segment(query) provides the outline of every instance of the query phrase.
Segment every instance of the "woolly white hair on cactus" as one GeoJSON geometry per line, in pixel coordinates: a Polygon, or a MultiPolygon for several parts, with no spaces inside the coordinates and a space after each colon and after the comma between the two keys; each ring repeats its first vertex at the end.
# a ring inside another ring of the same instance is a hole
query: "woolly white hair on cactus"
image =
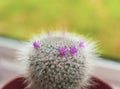
{"type": "Polygon", "coordinates": [[[25,78],[28,85],[26,88],[29,89],[86,89],[89,85],[91,68],[91,61],[96,58],[97,58],[97,53],[96,55],[94,43],[82,37],[72,34],[66,32],[64,36],[62,33],[63,32],[54,32],[56,33],[52,33],[49,35],[45,34],[38,36],[34,38],[29,42],[28,42],[24,48],[20,48],[19,55],[19,59],[24,61],[25,63],[26,69],[27,67],[26,72],[25,78]]]}

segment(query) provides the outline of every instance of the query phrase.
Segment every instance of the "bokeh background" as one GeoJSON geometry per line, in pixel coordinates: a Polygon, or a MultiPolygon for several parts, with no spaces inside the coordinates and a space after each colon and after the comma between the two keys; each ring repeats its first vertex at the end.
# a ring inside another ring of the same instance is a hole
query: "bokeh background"
{"type": "Polygon", "coordinates": [[[86,36],[91,37],[95,40],[100,42],[100,49],[102,49],[102,56],[106,57],[111,58],[114,60],[120,61],[120,0],[0,0],[0,36],[8,37],[11,38],[19,40],[27,40],[32,36],[35,34],[42,33],[40,32],[44,30],[44,31],[60,29],[64,31],[65,30],[79,34],[82,34],[86,36]]]}

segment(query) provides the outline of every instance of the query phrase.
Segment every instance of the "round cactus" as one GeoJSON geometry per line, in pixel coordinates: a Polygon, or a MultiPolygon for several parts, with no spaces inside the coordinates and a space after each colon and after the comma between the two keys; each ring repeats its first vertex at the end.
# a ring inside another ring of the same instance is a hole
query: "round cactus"
{"type": "Polygon", "coordinates": [[[26,88],[29,89],[80,89],[87,88],[88,84],[89,86],[90,77],[91,65],[90,61],[91,61],[97,57],[95,50],[94,43],[89,41],[82,37],[77,36],[69,33],[65,33],[67,34],[63,36],[62,34],[58,33],[54,33],[50,35],[51,36],[45,35],[39,36],[33,39],[21,50],[20,51],[19,57],[20,59],[25,61],[26,71],[25,77],[28,85],[26,88]]]}

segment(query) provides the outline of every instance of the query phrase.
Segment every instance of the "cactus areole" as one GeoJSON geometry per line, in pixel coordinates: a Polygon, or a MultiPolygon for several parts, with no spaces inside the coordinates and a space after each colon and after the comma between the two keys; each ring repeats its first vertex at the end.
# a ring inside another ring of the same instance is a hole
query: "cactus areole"
{"type": "Polygon", "coordinates": [[[63,36],[64,35],[59,32],[55,32],[57,33],[51,33],[50,37],[44,34],[36,37],[31,40],[24,47],[20,49],[19,54],[19,59],[23,61],[24,61],[26,68],[26,72],[25,79],[28,85],[27,85],[26,89],[87,89],[90,84],[91,80],[91,78],[90,73],[92,68],[91,65],[91,61],[96,58],[98,57],[95,51],[95,49],[94,42],[92,42],[81,36],[78,36],[73,34],[67,33],[63,36]]]}

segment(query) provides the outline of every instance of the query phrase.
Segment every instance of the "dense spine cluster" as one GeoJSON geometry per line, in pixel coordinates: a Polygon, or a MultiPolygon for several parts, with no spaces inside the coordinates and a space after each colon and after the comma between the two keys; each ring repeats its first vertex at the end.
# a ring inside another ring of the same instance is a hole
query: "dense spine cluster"
{"type": "Polygon", "coordinates": [[[20,58],[21,60],[25,60],[26,62],[27,72],[25,76],[28,86],[25,88],[32,89],[81,89],[85,88],[88,84],[90,79],[90,72],[91,66],[89,61],[90,61],[95,58],[96,58],[96,54],[94,52],[94,48],[93,43],[91,43],[83,38],[84,37],[79,37],[72,35],[68,34],[67,36],[58,35],[56,34],[58,33],[53,33],[57,35],[52,35],[49,38],[48,36],[40,37],[38,35],[37,39],[33,39],[30,43],[27,48],[21,51],[20,58]]]}

